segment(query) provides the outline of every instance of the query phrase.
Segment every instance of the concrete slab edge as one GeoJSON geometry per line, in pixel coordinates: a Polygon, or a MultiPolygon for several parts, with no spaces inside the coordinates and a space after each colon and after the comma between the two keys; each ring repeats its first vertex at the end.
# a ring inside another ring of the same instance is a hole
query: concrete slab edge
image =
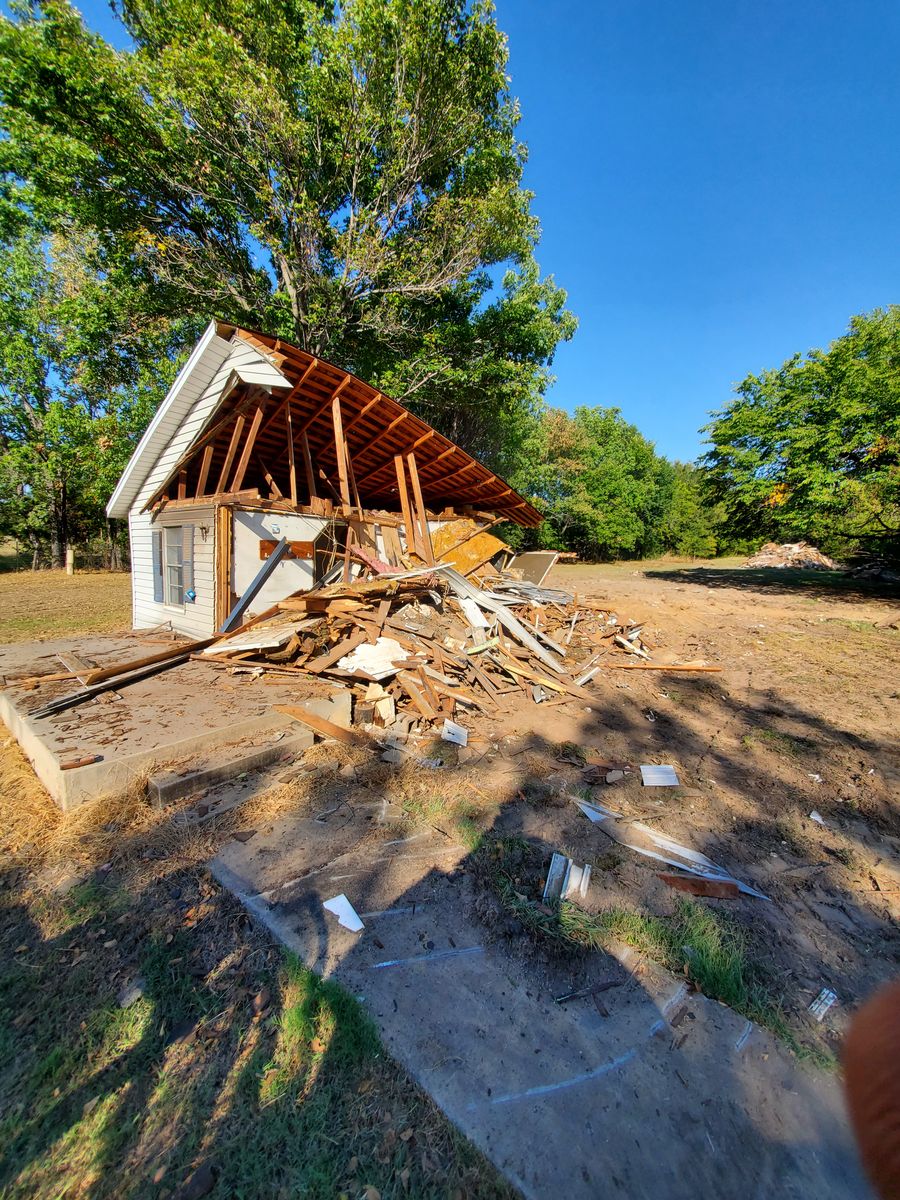
{"type": "Polygon", "coordinates": [[[152,804],[161,806],[205,788],[233,779],[241,773],[259,770],[272,765],[288,753],[300,754],[314,744],[314,738],[311,732],[302,730],[298,734],[283,738],[267,747],[257,748],[232,756],[217,764],[182,773],[175,771],[152,777],[148,780],[148,793],[152,804]]]}
{"type": "Polygon", "coordinates": [[[58,759],[42,740],[33,722],[15,706],[7,693],[0,691],[0,717],[16,739],[44,787],[63,811],[68,811],[90,799],[124,788],[162,763],[176,761],[216,746],[229,744],[264,733],[286,729],[297,730],[296,723],[282,714],[273,712],[150,749],[69,771],[61,771],[58,759]]]}

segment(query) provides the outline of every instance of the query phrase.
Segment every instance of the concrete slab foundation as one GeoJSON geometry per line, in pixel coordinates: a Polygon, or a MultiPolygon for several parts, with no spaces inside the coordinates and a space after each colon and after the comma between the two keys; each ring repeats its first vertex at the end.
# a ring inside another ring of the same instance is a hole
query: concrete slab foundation
{"type": "Polygon", "coordinates": [[[324,820],[290,818],[277,822],[271,832],[225,846],[211,865],[213,872],[265,926],[315,970],[339,980],[366,1004],[391,1052],[448,1115],[529,1199],[563,1194],[572,1200],[591,1200],[600,1195],[691,1200],[699,1193],[736,1200],[775,1195],[794,1200],[872,1200],[859,1170],[837,1078],[802,1068],[772,1035],[623,947],[597,960],[593,975],[618,985],[604,992],[599,1010],[589,996],[563,1005],[553,999],[564,987],[558,969],[517,952],[502,932],[476,918],[478,900],[464,848],[433,832],[402,838],[378,832],[379,806],[348,804],[324,820]],[[324,900],[344,892],[366,925],[361,934],[348,933],[322,906],[324,900]]]}
{"type": "MultiPolygon", "coordinates": [[[[121,789],[156,772],[162,775],[156,798],[174,799],[244,771],[258,769],[282,757],[288,747],[298,754],[313,743],[311,733],[273,708],[278,704],[308,705],[334,722],[349,727],[351,698],[348,690],[318,680],[239,674],[193,661],[122,689],[110,703],[94,700],[57,715],[36,720],[31,714],[50,700],[80,689],[77,680],[42,684],[30,691],[13,681],[0,691],[0,717],[18,742],[42,783],[64,811],[105,793],[121,789]],[[97,755],[101,761],[63,772],[61,763],[97,755]],[[277,745],[272,737],[280,732],[284,736],[277,745]]],[[[49,674],[62,670],[59,654],[75,654],[91,667],[125,663],[158,650],[161,643],[136,636],[94,637],[0,647],[0,675],[49,674]]]]}

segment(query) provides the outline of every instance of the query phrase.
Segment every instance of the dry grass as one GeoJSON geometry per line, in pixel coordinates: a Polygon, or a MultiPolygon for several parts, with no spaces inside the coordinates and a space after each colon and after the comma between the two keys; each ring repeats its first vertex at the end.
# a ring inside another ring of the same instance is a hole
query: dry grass
{"type": "Polygon", "coordinates": [[[128,573],[78,572],[71,577],[60,571],[0,573],[0,644],[65,636],[78,633],[107,633],[131,628],[131,577],[128,573]]]}
{"type": "Polygon", "coordinates": [[[31,866],[39,864],[47,854],[51,842],[57,835],[63,815],[38,780],[15,740],[10,737],[0,749],[0,856],[8,862],[31,866]]]}
{"type": "MultiPolygon", "coordinates": [[[[290,812],[316,811],[338,795],[346,799],[355,784],[338,776],[339,765],[353,760],[367,783],[387,779],[389,768],[368,755],[316,746],[303,761],[314,768],[211,820],[187,822],[190,801],[157,810],[147,802],[142,781],[121,795],[100,797],[64,816],[56,809],[13,742],[0,750],[0,1023],[0,1196],[36,1200],[88,1193],[100,1200],[182,1193],[197,1170],[212,1174],[211,1198],[303,1195],[312,1200],[375,1194],[387,1200],[468,1195],[512,1200],[513,1192],[380,1047],[374,1027],[355,1000],[333,983],[325,983],[295,960],[288,960],[209,877],[203,865],[229,830],[290,812]],[[63,897],[38,882],[41,867],[71,868],[83,878],[63,897]],[[142,998],[123,1010],[116,995],[137,976],[144,982],[142,998]]],[[[402,791],[421,815],[433,810],[410,772],[403,772],[402,791]]]]}

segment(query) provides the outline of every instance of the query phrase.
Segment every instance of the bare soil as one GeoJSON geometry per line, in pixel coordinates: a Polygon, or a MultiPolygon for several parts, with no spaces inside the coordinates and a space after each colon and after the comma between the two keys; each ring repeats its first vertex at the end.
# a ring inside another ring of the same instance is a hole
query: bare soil
{"type": "MultiPolygon", "coordinates": [[[[673,912],[678,895],[657,878],[658,866],[607,839],[559,792],[583,790],[591,777],[577,763],[578,756],[633,765],[623,781],[590,789],[596,800],[688,844],[765,893],[772,900],[703,901],[731,914],[746,929],[751,950],[792,1015],[801,1016],[824,986],[838,993],[839,1003],[816,1033],[836,1047],[851,1010],[898,967],[900,948],[896,922],[900,911],[900,764],[896,743],[900,654],[900,606],[895,598],[858,592],[835,576],[783,571],[760,572],[647,563],[603,567],[575,566],[555,569],[551,582],[610,605],[618,615],[641,622],[657,656],[722,665],[721,675],[607,670],[598,684],[596,705],[525,706],[492,734],[500,754],[484,766],[507,774],[518,790],[500,808],[495,830],[535,838],[595,867],[588,908],[623,904],[658,916],[673,912]],[[678,772],[679,788],[643,788],[636,768],[642,763],[670,763],[678,772]],[[531,769],[522,787],[522,760],[531,757],[531,769]]],[[[483,790],[497,797],[500,776],[483,790]]]]}

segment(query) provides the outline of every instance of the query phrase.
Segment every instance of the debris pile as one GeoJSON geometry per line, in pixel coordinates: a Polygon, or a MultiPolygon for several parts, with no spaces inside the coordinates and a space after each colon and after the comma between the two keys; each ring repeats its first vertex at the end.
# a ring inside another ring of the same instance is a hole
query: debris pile
{"type": "MultiPolygon", "coordinates": [[[[241,625],[201,642],[182,643],[138,661],[79,674],[82,689],[51,701],[34,716],[49,716],[101,693],[191,659],[235,673],[297,680],[300,700],[314,680],[336,681],[354,692],[353,724],[379,736],[380,729],[404,742],[411,731],[438,733],[445,740],[465,746],[468,733],[463,718],[504,713],[520,702],[543,704],[597,701],[588,685],[607,669],[678,670],[719,670],[702,662],[674,664],[652,662],[653,642],[646,629],[585,598],[529,581],[544,578],[548,565],[539,554],[525,556],[521,567],[492,565],[508,561],[506,546],[473,522],[464,523],[472,528],[452,531],[466,536],[441,557],[422,564],[391,546],[384,563],[372,547],[352,546],[338,565],[314,589],[293,594],[241,625]]],[[[325,735],[336,736],[329,723],[291,705],[280,709],[325,735]]],[[[52,677],[56,682],[77,678],[63,673],[52,677]]],[[[345,742],[360,735],[342,730],[345,742]]]]}
{"type": "Polygon", "coordinates": [[[804,541],[795,543],[777,544],[772,542],[764,544],[757,552],[748,559],[744,565],[749,568],[793,568],[809,570],[836,570],[836,563],[815,547],[804,541]]]}
{"type": "MultiPolygon", "coordinates": [[[[456,724],[455,717],[507,712],[523,699],[536,704],[597,701],[587,686],[601,671],[611,668],[678,669],[650,662],[652,646],[644,630],[593,603],[553,588],[540,587],[498,571],[481,587],[451,566],[438,564],[400,573],[387,573],[335,584],[281,601],[274,615],[225,647],[211,646],[196,656],[221,667],[338,680],[356,692],[354,725],[380,727],[401,735],[433,726],[445,740],[465,744],[465,729],[456,724]]],[[[708,669],[705,664],[692,664],[692,669],[708,669]]]]}

